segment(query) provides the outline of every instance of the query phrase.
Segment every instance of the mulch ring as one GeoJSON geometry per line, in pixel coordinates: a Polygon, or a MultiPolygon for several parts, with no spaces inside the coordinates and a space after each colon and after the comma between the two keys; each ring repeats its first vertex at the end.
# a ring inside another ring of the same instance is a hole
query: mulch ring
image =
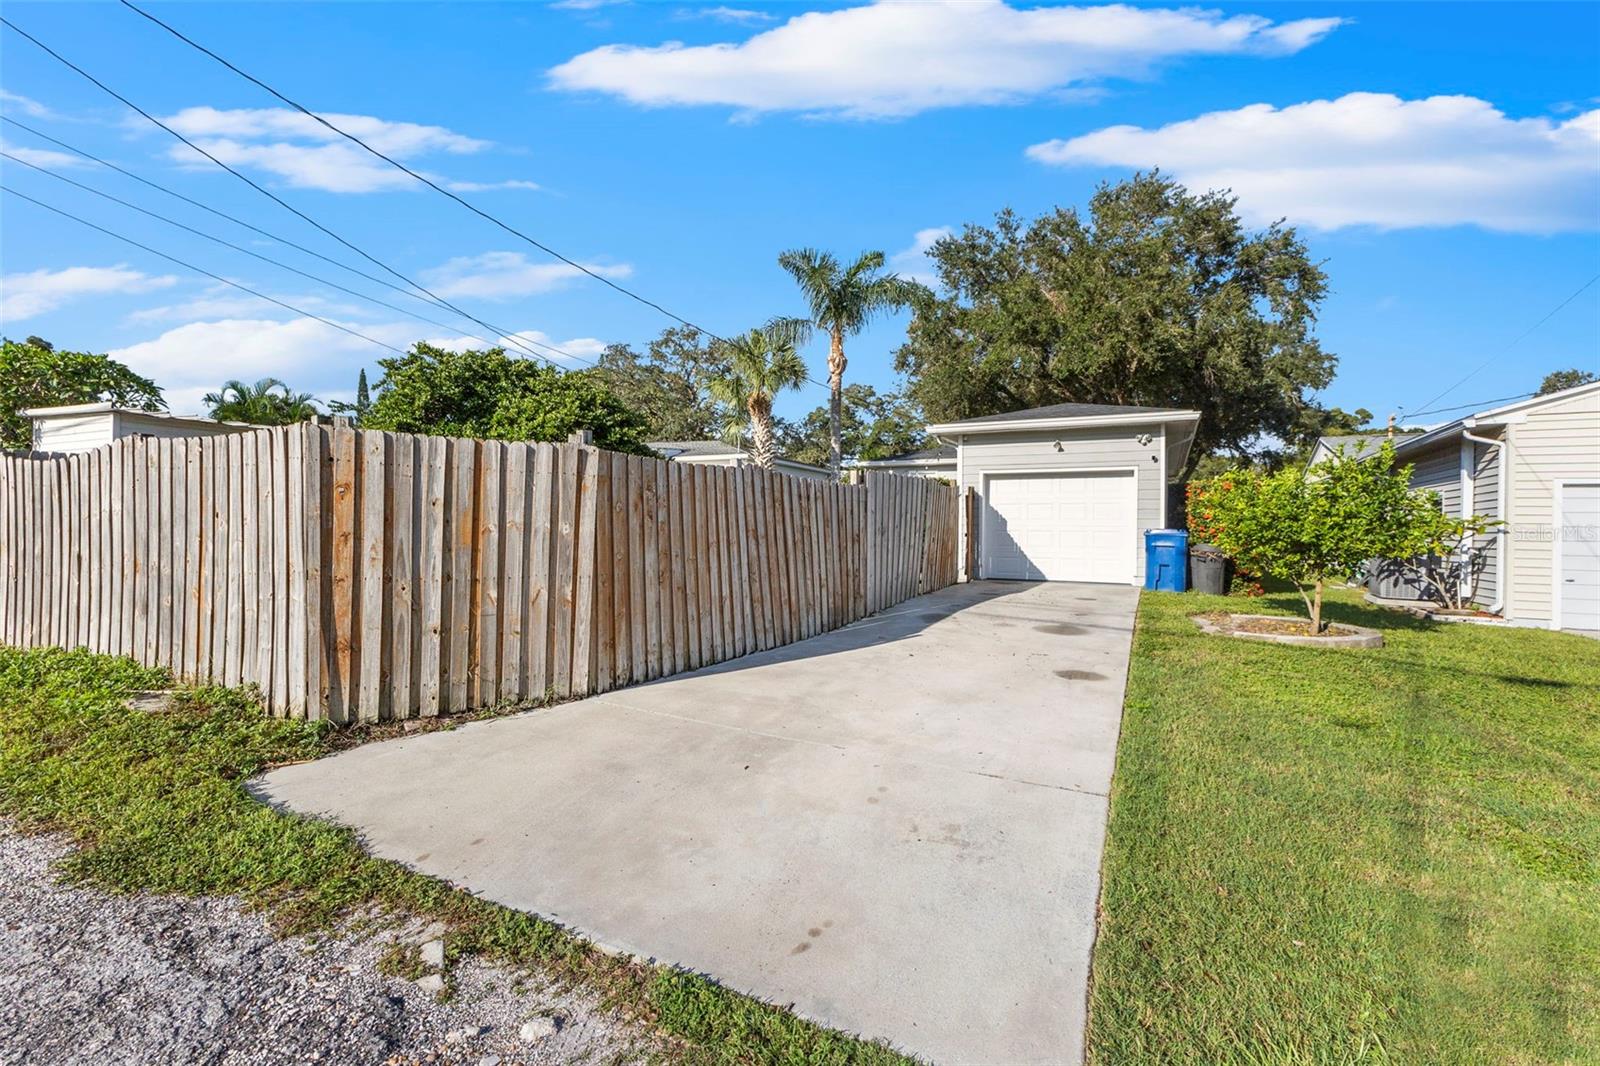
{"type": "Polygon", "coordinates": [[[1192,620],[1204,631],[1214,634],[1286,644],[1323,647],[1382,647],[1383,639],[1379,631],[1363,627],[1332,623],[1320,634],[1313,633],[1309,620],[1288,616],[1249,615],[1217,611],[1191,616],[1192,620]]]}

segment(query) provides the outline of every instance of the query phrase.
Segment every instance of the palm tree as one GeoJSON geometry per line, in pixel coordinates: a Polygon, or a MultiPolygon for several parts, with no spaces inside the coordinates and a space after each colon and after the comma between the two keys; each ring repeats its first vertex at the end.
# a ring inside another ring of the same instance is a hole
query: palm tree
{"type": "Polygon", "coordinates": [[[810,325],[803,319],[775,318],[760,327],[721,343],[720,355],[728,362],[728,371],[711,381],[711,390],[716,398],[730,407],[733,413],[728,425],[729,433],[738,434],[748,428],[752,443],[752,458],[758,466],[770,470],[774,465],[772,406],[774,396],[781,391],[800,387],[807,379],[806,368],[796,349],[809,338],[810,325]]]}
{"type": "Polygon", "coordinates": [[[830,253],[804,248],[782,252],[778,258],[779,265],[793,276],[809,306],[811,319],[815,327],[826,332],[830,340],[829,361],[830,468],[837,477],[841,464],[841,412],[842,380],[846,365],[844,339],[860,331],[876,314],[906,306],[916,301],[927,290],[894,274],[879,274],[887,259],[882,251],[866,251],[846,268],[830,253]]]}
{"type": "Polygon", "coordinates": [[[228,380],[217,392],[208,394],[202,399],[210,408],[210,417],[219,421],[230,421],[264,425],[287,425],[305,420],[317,414],[314,398],[310,393],[293,393],[282,380],[268,377],[251,384],[238,380],[228,380]]]}

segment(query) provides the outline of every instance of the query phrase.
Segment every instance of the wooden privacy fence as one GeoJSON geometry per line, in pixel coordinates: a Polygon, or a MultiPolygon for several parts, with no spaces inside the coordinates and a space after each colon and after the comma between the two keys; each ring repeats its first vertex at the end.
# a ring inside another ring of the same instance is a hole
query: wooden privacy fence
{"type": "Polygon", "coordinates": [[[169,668],[184,680],[256,685],[278,714],[363,722],[606,691],[812,636],[957,580],[957,494],[952,485],[873,472],[863,485],[828,484],[750,468],[708,467],[613,453],[580,444],[520,443],[423,436],[308,424],[206,438],[128,438],[92,452],[47,459],[6,456],[0,463],[0,641],[17,646],[79,646],[169,668]]]}

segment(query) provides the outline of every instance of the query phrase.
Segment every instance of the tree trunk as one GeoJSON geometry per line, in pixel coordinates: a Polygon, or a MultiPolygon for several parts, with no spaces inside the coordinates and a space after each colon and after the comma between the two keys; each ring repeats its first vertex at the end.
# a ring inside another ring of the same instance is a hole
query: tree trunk
{"type": "Polygon", "coordinates": [[[843,331],[836,326],[830,331],[830,349],[828,362],[830,395],[829,405],[830,425],[830,450],[829,467],[834,479],[838,479],[842,465],[842,379],[846,366],[843,344],[843,331]]]}
{"type": "Polygon", "coordinates": [[[774,467],[774,447],[770,400],[765,397],[752,395],[747,402],[752,443],[751,454],[753,462],[759,467],[770,470],[774,467]]]}
{"type": "Polygon", "coordinates": [[[1323,632],[1323,624],[1321,618],[1324,584],[1323,578],[1319,577],[1315,582],[1313,599],[1311,607],[1311,631],[1314,636],[1323,632]]]}

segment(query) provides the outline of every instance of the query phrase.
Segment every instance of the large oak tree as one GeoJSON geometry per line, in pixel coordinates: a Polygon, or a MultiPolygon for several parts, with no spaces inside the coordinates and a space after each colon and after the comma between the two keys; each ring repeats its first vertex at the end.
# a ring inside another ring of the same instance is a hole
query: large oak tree
{"type": "Polygon", "coordinates": [[[1155,172],[1098,188],[1085,212],[1059,208],[1027,224],[1007,209],[989,226],[971,225],[930,249],[944,293],[919,305],[896,366],[911,379],[910,394],[936,422],[1066,402],[1090,402],[1189,408],[1201,411],[1197,440],[1181,479],[1206,455],[1221,453],[1243,460],[1264,458],[1301,437],[1319,420],[1304,416],[1316,407],[1310,394],[1330,383],[1336,361],[1313,336],[1317,308],[1326,291],[1326,277],[1294,230],[1279,224],[1254,233],[1244,226],[1228,193],[1193,194],[1155,172]]]}

